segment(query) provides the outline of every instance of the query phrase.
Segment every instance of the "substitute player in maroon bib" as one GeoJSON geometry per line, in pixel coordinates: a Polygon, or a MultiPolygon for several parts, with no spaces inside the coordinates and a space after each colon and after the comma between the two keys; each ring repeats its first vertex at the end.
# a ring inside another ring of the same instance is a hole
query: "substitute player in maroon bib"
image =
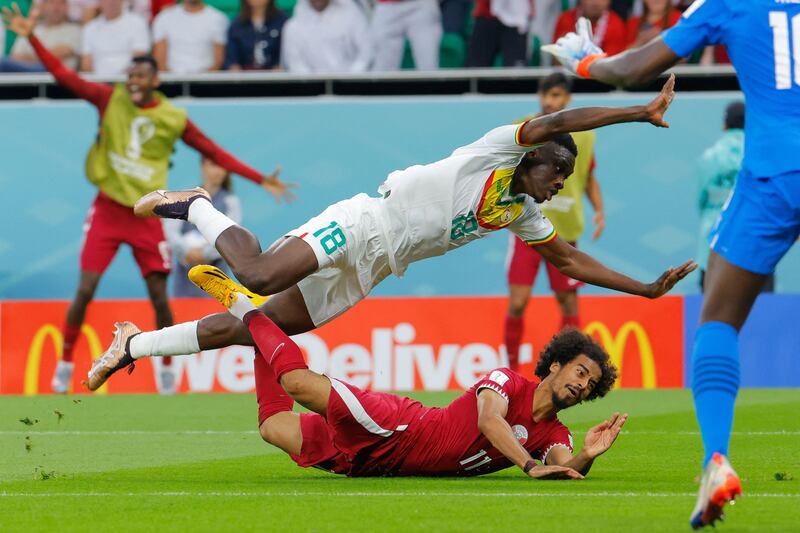
{"type": "Polygon", "coordinates": [[[605,395],[615,383],[617,372],[605,351],[591,337],[573,329],[555,336],[542,353],[535,371],[541,382],[530,381],[507,368],[496,368],[445,408],[427,407],[414,400],[390,394],[362,390],[343,381],[309,371],[299,347],[262,312],[255,307],[246,290],[219,271],[214,273],[215,283],[204,283],[202,287],[246,324],[256,344],[255,373],[261,436],[268,442],[286,451],[299,466],[312,466],[348,476],[471,476],[489,473],[516,465],[532,478],[580,479],[588,472],[594,459],[612,446],[628,416],[616,414],[588,431],[581,452],[574,456],[571,433],[557,418],[558,411],[605,395]],[[292,411],[294,400],[313,412],[300,414],[292,411]]]}

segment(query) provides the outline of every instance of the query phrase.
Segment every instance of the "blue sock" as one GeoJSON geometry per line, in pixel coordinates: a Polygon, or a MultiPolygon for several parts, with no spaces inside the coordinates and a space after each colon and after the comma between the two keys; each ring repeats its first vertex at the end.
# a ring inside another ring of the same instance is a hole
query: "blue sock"
{"type": "Polygon", "coordinates": [[[716,451],[727,456],[730,436],[733,422],[734,406],[740,382],[738,343],[738,333],[731,325],[720,322],[709,322],[700,326],[696,333],[693,354],[693,374],[692,387],[696,414],[703,441],[705,454],[703,465],[705,466],[716,451]]]}

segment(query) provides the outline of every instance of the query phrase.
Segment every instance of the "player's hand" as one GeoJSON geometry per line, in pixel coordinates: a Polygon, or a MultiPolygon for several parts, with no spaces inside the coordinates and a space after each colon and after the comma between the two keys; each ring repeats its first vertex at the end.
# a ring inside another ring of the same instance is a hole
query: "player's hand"
{"type": "Polygon", "coordinates": [[[10,8],[6,6],[2,8],[2,18],[6,28],[14,32],[19,36],[25,38],[30,37],[36,24],[40,9],[36,6],[32,6],[27,17],[23,15],[17,3],[12,3],[10,8]]]}
{"type": "Polygon", "coordinates": [[[615,412],[610,419],[604,421],[590,429],[586,435],[582,452],[587,455],[590,459],[594,459],[609,449],[618,436],[628,416],[627,413],[621,415],[615,412]]]}
{"type": "Polygon", "coordinates": [[[660,297],[670,291],[676,283],[684,278],[690,273],[697,269],[698,265],[693,260],[689,260],[677,268],[669,268],[654,282],[649,284],[646,293],[643,295],[651,299],[660,297]]]}
{"type": "Polygon", "coordinates": [[[264,190],[273,195],[278,203],[279,203],[283,200],[290,204],[295,198],[295,193],[291,190],[297,187],[297,183],[283,182],[278,178],[283,168],[279,165],[272,173],[266,176],[261,185],[264,190]]]}
{"type": "Polygon", "coordinates": [[[592,236],[592,240],[596,240],[600,237],[603,232],[605,228],[604,211],[599,211],[595,213],[593,218],[594,230],[592,236]]]}
{"type": "Polygon", "coordinates": [[[577,72],[578,63],[588,55],[597,54],[602,54],[603,50],[596,45],[593,41],[591,26],[591,22],[584,17],[578,19],[576,26],[576,32],[571,32],[561,37],[553,44],[549,44],[541,47],[542,51],[549,53],[554,56],[566,67],[574,73],[577,72]]]}
{"type": "Polygon", "coordinates": [[[527,473],[530,478],[545,480],[566,479],[584,479],[583,475],[571,468],[563,466],[559,466],[537,465],[527,473]]]}
{"type": "Polygon", "coordinates": [[[659,95],[645,107],[645,117],[644,121],[648,122],[658,127],[662,127],[666,128],[670,126],[664,119],[664,115],[672,102],[675,95],[674,89],[675,81],[675,75],[671,74],[662,89],[659,95]]]}
{"type": "Polygon", "coordinates": [[[190,250],[186,253],[184,259],[184,263],[189,266],[193,266],[201,264],[207,262],[204,255],[204,251],[203,247],[198,247],[190,250]]]}

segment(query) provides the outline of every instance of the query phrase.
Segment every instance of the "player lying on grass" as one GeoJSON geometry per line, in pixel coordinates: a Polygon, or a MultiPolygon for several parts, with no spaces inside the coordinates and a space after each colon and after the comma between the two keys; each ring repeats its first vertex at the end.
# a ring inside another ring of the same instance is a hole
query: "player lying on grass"
{"type": "Polygon", "coordinates": [[[261,438],[285,451],[301,467],[313,466],[347,476],[469,476],[485,474],[516,465],[534,479],[583,479],[596,457],[611,448],[628,416],[616,414],[588,431],[581,452],[574,456],[571,433],[557,418],[558,411],[607,395],[618,374],[604,349],[590,337],[576,330],[567,330],[554,337],[542,354],[535,370],[541,382],[531,381],[506,368],[496,368],[445,408],[428,407],[406,397],[362,390],[345,382],[309,371],[299,347],[249,300],[244,289],[215,267],[199,266],[190,271],[190,278],[224,305],[247,328],[256,345],[255,372],[261,438]],[[303,414],[292,412],[294,400],[313,412],[303,414]]]}
{"type": "MultiPolygon", "coordinates": [[[[302,333],[325,324],[363,299],[375,285],[392,273],[401,276],[410,263],[443,254],[506,227],[532,246],[537,246],[543,257],[570,278],[628,293],[653,298],[663,295],[697,266],[691,261],[663,273],[654,283],[642,283],[610,269],[557,236],[551,223],[542,215],[538,204],[558,193],[573,170],[577,149],[569,133],[624,122],[645,122],[667,128],[663,115],[673,99],[674,76],[670,78],[656,98],[646,105],[617,108],[598,107],[568,110],[536,118],[519,125],[496,128],[474,143],[456,150],[450,157],[428,165],[418,165],[391,174],[379,189],[381,197],[374,198],[361,194],[331,206],[320,215],[282,237],[263,253],[255,236],[212,207],[206,192],[199,188],[188,191],[150,193],[138,201],[134,209],[138,215],[188,219],[219,252],[239,280],[252,292],[273,295],[261,308],[287,335],[302,333]]],[[[225,312],[196,321],[142,334],[132,323],[120,323],[111,348],[95,362],[88,375],[88,388],[95,391],[110,375],[141,357],[191,354],[203,350],[238,344],[254,345],[248,328],[225,312]]]]}

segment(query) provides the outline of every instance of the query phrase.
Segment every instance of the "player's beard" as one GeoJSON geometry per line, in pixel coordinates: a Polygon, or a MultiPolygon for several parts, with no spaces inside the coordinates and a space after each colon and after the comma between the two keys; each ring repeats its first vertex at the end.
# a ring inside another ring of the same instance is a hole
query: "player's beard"
{"type": "Polygon", "coordinates": [[[553,390],[551,399],[552,403],[556,409],[560,411],[569,407],[573,405],[566,400],[560,398],[556,391],[553,390]]]}

